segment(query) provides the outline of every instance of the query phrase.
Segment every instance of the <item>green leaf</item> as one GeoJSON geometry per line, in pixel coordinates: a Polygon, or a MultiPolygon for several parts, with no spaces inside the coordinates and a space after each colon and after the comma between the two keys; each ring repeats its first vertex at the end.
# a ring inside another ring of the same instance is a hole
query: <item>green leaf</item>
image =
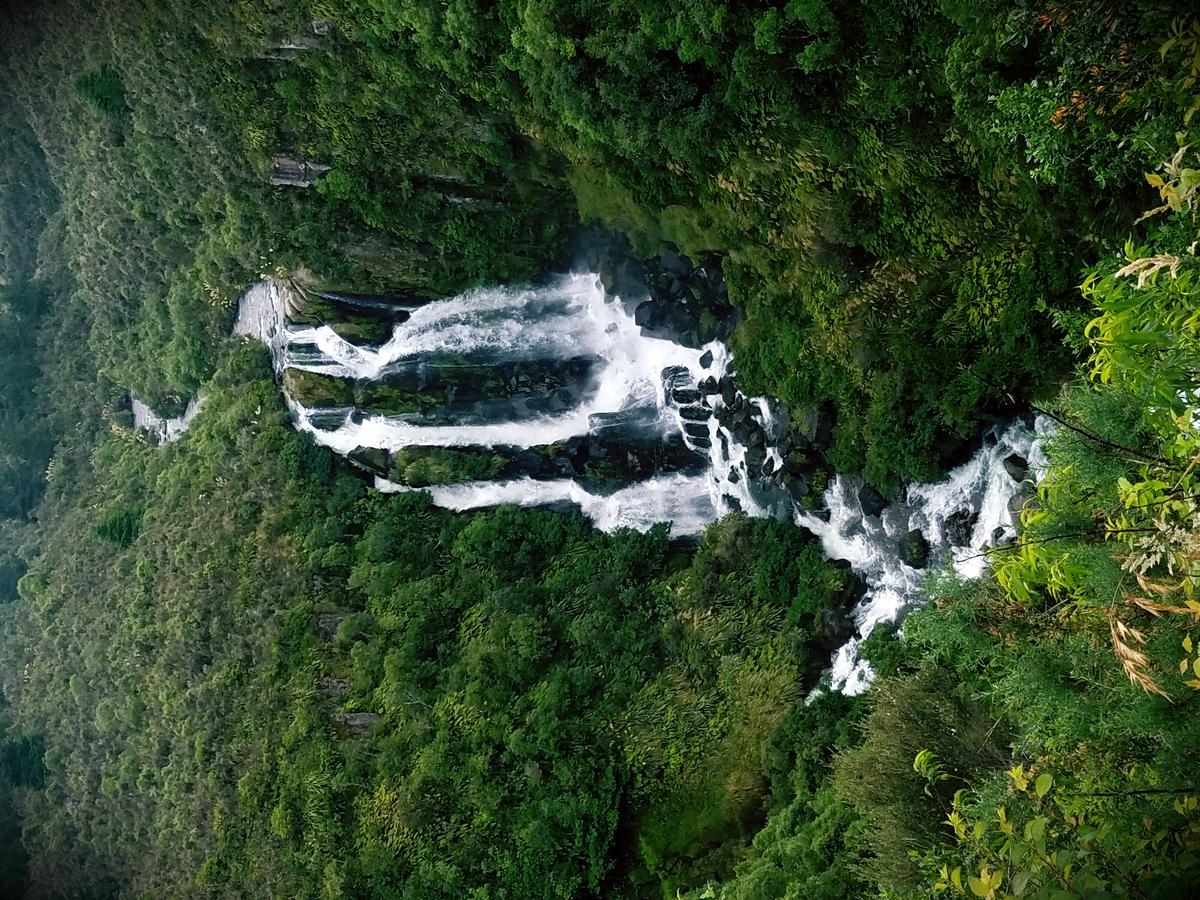
{"type": "Polygon", "coordinates": [[[1051,774],[1047,773],[1043,773],[1037,777],[1035,784],[1035,793],[1039,799],[1045,797],[1050,790],[1053,784],[1053,778],[1051,774]]]}

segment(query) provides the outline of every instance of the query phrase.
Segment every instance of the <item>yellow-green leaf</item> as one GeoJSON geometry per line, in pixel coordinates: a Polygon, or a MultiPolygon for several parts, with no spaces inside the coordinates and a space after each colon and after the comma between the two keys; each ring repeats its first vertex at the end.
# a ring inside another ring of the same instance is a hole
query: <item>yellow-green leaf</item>
{"type": "Polygon", "coordinates": [[[1051,789],[1053,782],[1053,777],[1048,773],[1043,773],[1037,777],[1035,784],[1035,791],[1038,798],[1043,798],[1051,789]]]}

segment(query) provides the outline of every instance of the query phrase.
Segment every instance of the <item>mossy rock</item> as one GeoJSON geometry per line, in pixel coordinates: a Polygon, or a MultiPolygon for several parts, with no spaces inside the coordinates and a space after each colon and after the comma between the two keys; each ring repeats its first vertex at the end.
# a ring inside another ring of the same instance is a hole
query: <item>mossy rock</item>
{"type": "Polygon", "coordinates": [[[348,407],[354,404],[353,388],[345,379],[288,367],[283,373],[282,378],[284,390],[296,402],[307,408],[334,407],[348,407]]]}

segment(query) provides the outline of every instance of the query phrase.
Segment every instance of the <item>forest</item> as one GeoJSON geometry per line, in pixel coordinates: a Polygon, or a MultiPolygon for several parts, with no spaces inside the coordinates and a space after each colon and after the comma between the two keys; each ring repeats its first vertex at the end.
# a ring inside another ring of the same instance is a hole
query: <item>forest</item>
{"type": "Polygon", "coordinates": [[[625,0],[0,0],[0,895],[27,898],[791,898],[1178,898],[1193,894],[1200,856],[1200,22],[1192,3],[1095,0],[625,0]],[[231,334],[243,290],[266,276],[312,291],[446,298],[472,288],[529,282],[571,264],[582,236],[604,232],[642,259],[718,260],[737,324],[729,339],[741,388],[829,429],[822,470],[865,477],[889,501],[965,460],[993,422],[1032,411],[1054,423],[1044,472],[1019,511],[1019,537],[987,549],[987,573],[972,581],[931,565],[923,605],[861,646],[876,678],[859,697],[829,689],[825,672],[862,581],[803,527],[733,511],[691,541],[662,525],[602,532],[577,510],[511,506],[452,512],[419,488],[498,474],[501,455],[440,449],[391,455],[407,491],[392,494],[296,426],[266,348],[231,334]],[[158,443],[133,425],[131,394],[173,416],[199,393],[204,405],[181,440],[158,443]]]}

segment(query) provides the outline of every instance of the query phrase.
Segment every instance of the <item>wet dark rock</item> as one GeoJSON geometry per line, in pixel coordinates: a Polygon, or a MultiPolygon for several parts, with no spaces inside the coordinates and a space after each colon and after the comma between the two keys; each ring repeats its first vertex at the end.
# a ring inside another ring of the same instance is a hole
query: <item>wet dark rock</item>
{"type": "Polygon", "coordinates": [[[641,303],[635,308],[634,315],[634,320],[636,325],[642,328],[651,328],[655,326],[659,318],[659,310],[657,304],[652,300],[648,300],[641,303]]]}
{"type": "Polygon", "coordinates": [[[887,506],[887,500],[876,488],[869,483],[865,483],[858,491],[858,498],[865,516],[879,517],[887,506]]]}
{"type": "Polygon", "coordinates": [[[733,380],[728,376],[722,378],[720,382],[720,391],[723,401],[727,406],[731,406],[735,401],[737,394],[736,386],[733,380]]]}
{"type": "Polygon", "coordinates": [[[919,529],[914,529],[901,538],[899,544],[899,557],[904,564],[916,569],[924,568],[928,563],[930,546],[927,540],[919,529]]]}
{"type": "Polygon", "coordinates": [[[662,270],[669,273],[680,276],[686,276],[690,274],[691,270],[691,266],[689,262],[673,250],[667,250],[659,259],[659,265],[662,270]]]}
{"type": "Polygon", "coordinates": [[[855,631],[852,619],[844,609],[828,609],[822,611],[818,617],[813,637],[822,656],[827,656],[835,651],[854,635],[855,631]]]}
{"type": "Polygon", "coordinates": [[[707,376],[699,382],[698,389],[701,394],[708,396],[715,395],[720,393],[720,388],[717,379],[712,376],[707,376]]]}
{"type": "Polygon", "coordinates": [[[679,407],[678,412],[681,418],[686,421],[706,421],[711,418],[713,414],[711,410],[703,406],[697,405],[691,406],[683,406],[679,407]]]}
{"type": "Polygon", "coordinates": [[[671,395],[673,401],[677,404],[693,404],[699,402],[701,398],[701,394],[697,389],[691,388],[676,388],[671,395]]]}
{"type": "Polygon", "coordinates": [[[957,547],[968,546],[975,526],[979,518],[979,512],[966,507],[952,513],[945,519],[944,528],[946,538],[949,544],[957,547]]]}
{"type": "Polygon", "coordinates": [[[712,365],[714,358],[711,350],[706,350],[699,359],[699,363],[702,368],[707,369],[712,365]]]}
{"type": "Polygon", "coordinates": [[[799,502],[811,493],[811,489],[808,479],[804,475],[788,473],[783,476],[783,485],[794,502],[799,502]]]}
{"type": "Polygon", "coordinates": [[[706,423],[685,421],[683,427],[684,432],[690,437],[699,438],[709,438],[709,429],[706,423]]]}
{"type": "Polygon", "coordinates": [[[1008,509],[1013,517],[1014,522],[1018,522],[1020,514],[1025,508],[1035,508],[1037,503],[1036,497],[1032,491],[1026,487],[1011,496],[1008,502],[1008,509]]]}
{"type": "Polygon", "coordinates": [[[746,449],[745,458],[745,463],[748,471],[753,472],[760,471],[766,459],[766,453],[763,447],[759,446],[751,446],[746,449]]]}
{"type": "Polygon", "coordinates": [[[1027,460],[1022,456],[1016,453],[1012,453],[1003,460],[1003,464],[1006,471],[1013,480],[1019,483],[1024,481],[1029,471],[1029,465],[1027,460]]]}
{"type": "Polygon", "coordinates": [[[775,472],[776,464],[774,458],[770,457],[764,462],[762,469],[763,474],[769,477],[775,472]]]}
{"type": "Polygon", "coordinates": [[[736,468],[730,468],[728,475],[728,479],[730,483],[736,484],[740,482],[741,478],[740,474],[736,468]]]}
{"type": "Polygon", "coordinates": [[[812,470],[813,464],[808,454],[801,450],[793,450],[786,455],[784,462],[786,470],[791,473],[800,473],[812,470]]]}
{"type": "Polygon", "coordinates": [[[520,474],[529,477],[536,477],[550,470],[550,460],[543,454],[533,449],[524,449],[515,454],[512,464],[520,474]]]}
{"type": "Polygon", "coordinates": [[[379,476],[386,477],[389,472],[389,455],[387,451],[378,448],[360,447],[346,455],[347,460],[362,469],[379,476]]]}

